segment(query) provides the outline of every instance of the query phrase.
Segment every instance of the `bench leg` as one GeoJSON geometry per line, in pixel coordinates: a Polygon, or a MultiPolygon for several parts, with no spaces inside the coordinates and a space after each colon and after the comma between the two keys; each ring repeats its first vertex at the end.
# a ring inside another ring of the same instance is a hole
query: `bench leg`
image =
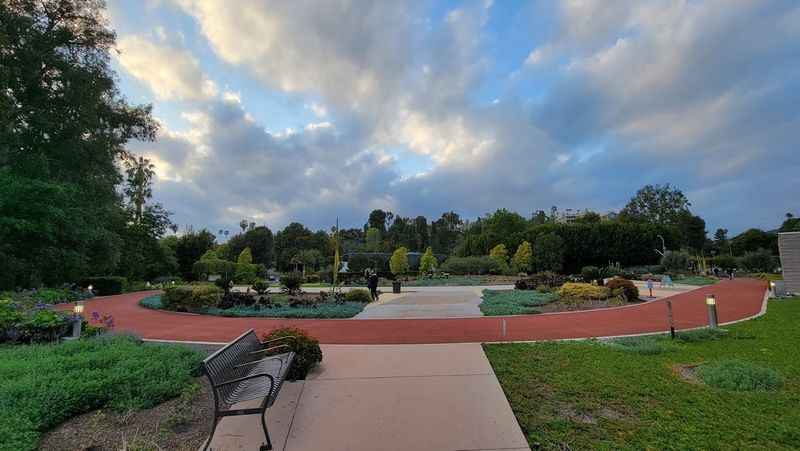
{"type": "Polygon", "coordinates": [[[203,451],[209,450],[208,449],[213,439],[215,431],[216,428],[218,423],[218,419],[215,414],[215,416],[212,425],[212,429],[203,449],[203,451]]]}
{"type": "Polygon", "coordinates": [[[264,410],[260,417],[262,426],[265,436],[266,440],[266,444],[260,447],[260,451],[269,451],[273,449],[268,431],[267,429],[265,415],[266,417],[266,410],[264,410]]]}

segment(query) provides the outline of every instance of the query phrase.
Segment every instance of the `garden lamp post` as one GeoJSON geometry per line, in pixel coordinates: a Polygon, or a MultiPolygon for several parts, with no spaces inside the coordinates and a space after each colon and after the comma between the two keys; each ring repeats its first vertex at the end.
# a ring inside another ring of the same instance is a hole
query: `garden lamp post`
{"type": "Polygon", "coordinates": [[[769,285],[770,287],[770,291],[772,292],[773,296],[775,295],[775,291],[776,285],[775,281],[770,281],[769,285]]]}
{"type": "Polygon", "coordinates": [[[81,333],[82,329],[82,315],[84,311],[84,301],[77,301],[73,308],[73,312],[75,315],[73,322],[72,337],[71,335],[70,339],[76,339],[80,338],[81,333]]]}
{"type": "Polygon", "coordinates": [[[708,308],[709,323],[709,327],[714,328],[718,328],[718,319],[716,305],[716,298],[714,294],[708,294],[706,297],[706,304],[708,308]]]}

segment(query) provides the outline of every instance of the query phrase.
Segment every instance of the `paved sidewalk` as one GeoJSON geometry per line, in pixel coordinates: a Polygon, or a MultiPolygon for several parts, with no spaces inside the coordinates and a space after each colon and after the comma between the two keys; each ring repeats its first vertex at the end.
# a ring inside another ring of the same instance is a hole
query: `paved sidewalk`
{"type": "MultiPolygon", "coordinates": [[[[521,451],[529,448],[480,344],[451,344],[447,345],[335,345],[323,346],[324,361],[306,382],[286,383],[273,410],[268,411],[267,418],[275,450],[290,451],[455,451],[459,450],[482,451],[494,450],[521,451]]],[[[262,441],[256,416],[222,420],[212,447],[216,450],[256,450],[262,441]]]]}
{"type": "Polygon", "coordinates": [[[378,303],[367,305],[365,309],[354,318],[363,319],[449,318],[479,317],[483,316],[478,306],[482,301],[482,290],[486,287],[449,287],[442,289],[407,287],[400,294],[384,293],[378,303]]]}

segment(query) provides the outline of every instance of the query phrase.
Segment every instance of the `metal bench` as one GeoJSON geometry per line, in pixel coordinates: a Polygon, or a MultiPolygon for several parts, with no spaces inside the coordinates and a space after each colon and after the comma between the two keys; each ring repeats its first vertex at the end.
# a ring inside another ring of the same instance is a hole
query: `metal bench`
{"type": "Polygon", "coordinates": [[[259,414],[266,441],[260,448],[261,451],[273,450],[265,419],[266,410],[273,405],[281,388],[282,384],[295,356],[287,342],[296,338],[289,336],[263,342],[258,339],[252,328],[205,359],[202,363],[202,368],[212,387],[215,409],[212,430],[203,450],[207,450],[212,440],[219,421],[225,416],[253,415],[259,414]],[[241,402],[262,398],[260,405],[246,408],[234,407],[241,402]]]}

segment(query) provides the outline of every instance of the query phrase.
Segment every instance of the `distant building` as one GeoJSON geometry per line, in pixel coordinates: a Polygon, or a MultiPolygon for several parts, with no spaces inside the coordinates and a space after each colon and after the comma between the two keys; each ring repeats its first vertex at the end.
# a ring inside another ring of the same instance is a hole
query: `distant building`
{"type": "Polygon", "coordinates": [[[779,248],[781,264],[786,291],[793,293],[800,293],[800,232],[785,232],[779,234],[779,248]]]}

